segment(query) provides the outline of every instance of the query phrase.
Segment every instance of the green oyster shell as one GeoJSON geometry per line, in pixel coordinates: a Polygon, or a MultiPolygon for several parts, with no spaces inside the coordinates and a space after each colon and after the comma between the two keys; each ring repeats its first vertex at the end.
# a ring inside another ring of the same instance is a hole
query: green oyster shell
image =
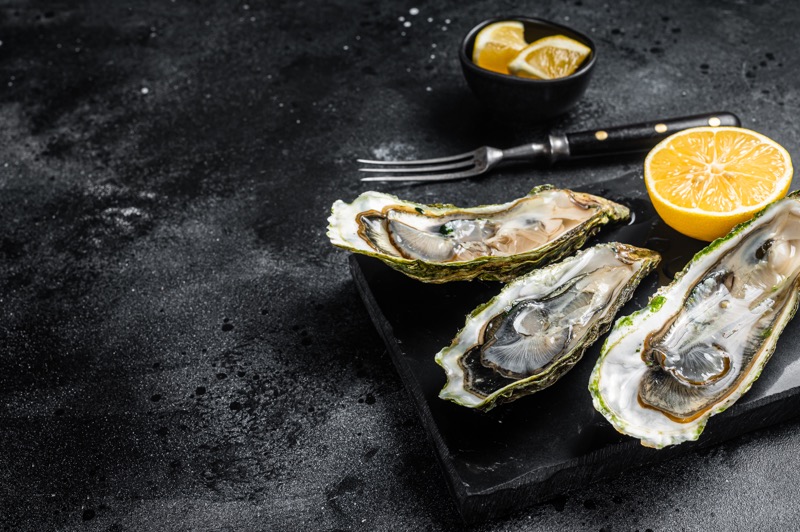
{"type": "Polygon", "coordinates": [[[428,205],[405,201],[391,195],[375,192],[365,192],[350,204],[338,200],[332,207],[327,234],[333,244],[344,249],[380,259],[393,268],[413,278],[424,282],[441,283],[452,281],[479,279],[506,282],[524,273],[570,254],[579,248],[604,225],[628,219],[630,213],[627,207],[597,196],[566,190],[562,191],[587,203],[594,212],[588,219],[538,248],[519,254],[507,256],[486,256],[467,261],[451,262],[435,262],[419,259],[412,259],[387,254],[373,248],[358,235],[356,229],[358,215],[376,207],[383,208],[388,205],[394,205],[440,216],[452,212],[480,215],[498,211],[526,198],[535,198],[545,192],[559,190],[550,185],[543,185],[534,188],[524,197],[502,205],[489,205],[467,208],[462,208],[447,204],[428,205]]]}
{"type": "Polygon", "coordinates": [[[641,281],[660,262],[660,255],[653,251],[619,243],[608,243],[586,249],[563,261],[531,272],[509,283],[498,295],[476,309],[467,317],[465,325],[454,338],[450,346],[443,348],[435,357],[437,363],[445,370],[448,382],[438,396],[466,407],[487,411],[501,403],[508,402],[543,389],[553,384],[581,359],[585,350],[607,331],[618,310],[628,301],[641,281]],[[495,317],[509,311],[513,304],[529,297],[520,295],[537,291],[556,290],[570,281],[569,272],[582,274],[596,267],[602,259],[601,254],[613,253],[614,259],[632,266],[630,274],[609,303],[582,332],[580,337],[570,350],[559,355],[540,372],[530,376],[515,379],[503,377],[498,374],[491,376],[492,382],[502,383],[490,393],[482,393],[470,385],[471,376],[477,371],[484,375],[493,371],[487,368],[469,369],[464,361],[471,351],[482,343],[486,324],[495,317]]]}
{"type": "Polygon", "coordinates": [[[763,341],[753,356],[750,368],[719,401],[694,419],[679,421],[668,417],[657,410],[642,407],[637,401],[629,399],[636,391],[631,388],[626,391],[616,386],[602,387],[603,375],[612,378],[608,372],[612,366],[624,372],[625,379],[638,389],[640,380],[634,376],[645,371],[642,357],[645,339],[651,332],[658,330],[684,306],[686,297],[691,288],[718,264],[722,257],[735,250],[751,232],[773,221],[782,209],[790,209],[800,217],[800,191],[795,191],[783,199],[773,203],[758,213],[753,218],[734,227],[729,234],[714,241],[698,252],[676,276],[671,283],[660,288],[644,308],[617,320],[605,342],[594,368],[588,386],[595,409],[603,415],[618,432],[640,439],[642,445],[659,449],[664,447],[698,439],[705,428],[709,418],[727,409],[752,387],[773,353],[780,334],[797,311],[799,295],[796,284],[780,308],[771,327],[763,337],[763,341]]]}

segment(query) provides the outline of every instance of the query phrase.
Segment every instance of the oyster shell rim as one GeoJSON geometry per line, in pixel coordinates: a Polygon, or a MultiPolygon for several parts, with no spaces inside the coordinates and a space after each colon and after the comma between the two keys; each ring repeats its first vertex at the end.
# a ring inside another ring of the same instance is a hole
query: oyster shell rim
{"type": "MultiPolygon", "coordinates": [[[[548,275],[551,270],[578,261],[584,255],[598,248],[611,248],[616,254],[621,250],[635,261],[642,261],[642,265],[621,289],[620,294],[609,307],[611,311],[587,328],[582,341],[570,350],[559,357],[546,372],[535,374],[522,379],[510,380],[508,384],[492,393],[484,399],[474,404],[468,404],[456,400],[451,396],[442,396],[450,385],[451,372],[445,364],[444,359],[456,345],[462,334],[479,315],[497,301],[503,293],[511,288],[511,284],[505,286],[498,294],[476,308],[467,315],[464,325],[454,336],[451,344],[441,349],[434,357],[435,361],[445,371],[446,381],[439,394],[439,398],[450,401],[461,406],[486,412],[503,403],[509,402],[549,387],[564,375],[582,359],[585,351],[607,332],[620,309],[629,301],[643,279],[652,272],[661,260],[660,254],[652,250],[620,242],[610,242],[600,244],[584,249],[561,261],[532,271],[515,279],[514,283],[529,279],[548,275]]],[[[456,362],[469,351],[465,349],[456,362]]],[[[464,370],[460,368],[462,376],[464,370]]]]}
{"type": "Polygon", "coordinates": [[[674,277],[672,282],[662,286],[652,295],[645,306],[629,315],[617,319],[603,345],[590,377],[588,387],[594,407],[619,433],[639,439],[643,446],[658,449],[688,441],[697,441],[704,430],[710,418],[728,409],[746,393],[760,376],[766,364],[774,353],[780,335],[794,316],[800,304],[800,291],[796,290],[789,297],[785,306],[776,318],[770,335],[753,358],[750,371],[742,381],[722,397],[721,401],[696,418],[681,424],[675,431],[648,432],[623,421],[617,413],[609,407],[600,390],[601,368],[611,349],[630,334],[634,332],[661,310],[668,300],[668,292],[674,286],[679,285],[694,266],[701,268],[701,273],[707,271],[713,262],[707,267],[700,266],[705,258],[717,251],[727,251],[735,247],[746,236],[748,228],[770,213],[778,204],[788,200],[800,201],[800,190],[796,190],[769,204],[751,218],[735,226],[728,234],[716,239],[697,252],[674,277]]]}
{"type": "Polygon", "coordinates": [[[534,269],[563,258],[583,247],[587,240],[599,232],[603,226],[630,219],[630,208],[622,204],[595,194],[557,187],[551,184],[542,184],[534,187],[525,195],[501,204],[485,204],[472,207],[461,207],[445,203],[425,204],[404,200],[392,194],[374,191],[364,192],[349,204],[339,199],[332,205],[326,234],[334,246],[378,259],[394,269],[422,282],[440,283],[478,279],[492,281],[507,282],[534,269]],[[506,209],[523,199],[535,196],[549,190],[562,190],[575,195],[589,197],[600,205],[593,216],[544,245],[527,252],[505,256],[487,256],[466,261],[437,262],[401,257],[391,257],[377,251],[353,246],[342,233],[343,225],[337,222],[349,223],[342,210],[348,208],[367,195],[380,198],[396,200],[400,204],[437,211],[460,210],[476,211],[485,210],[496,211],[506,209]]]}

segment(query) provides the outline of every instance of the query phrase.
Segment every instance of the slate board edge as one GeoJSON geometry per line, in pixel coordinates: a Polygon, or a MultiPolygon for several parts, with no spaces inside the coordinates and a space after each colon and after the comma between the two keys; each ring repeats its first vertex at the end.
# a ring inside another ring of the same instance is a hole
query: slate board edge
{"type": "Polygon", "coordinates": [[[449,491],[456,501],[459,512],[464,518],[464,503],[468,496],[463,487],[463,483],[455,483],[460,477],[453,467],[445,459],[447,452],[446,448],[431,428],[436,424],[424,399],[419,392],[417,386],[413,385],[413,379],[397,343],[391,340],[394,336],[392,326],[383,314],[357,261],[358,257],[352,253],[349,258],[350,271],[358,291],[379,334],[384,342],[406,390],[411,396],[428,438],[436,451],[435,455],[443,471],[449,491]]]}
{"type": "Polygon", "coordinates": [[[359,265],[358,260],[376,260],[352,254],[349,258],[350,271],[360,295],[376,328],[384,342],[404,385],[411,396],[429,440],[433,443],[437,459],[444,473],[448,488],[455,500],[458,511],[465,522],[473,523],[502,516],[588,483],[610,478],[632,469],[665,461],[688,452],[716,445],[732,438],[796,417],[800,412],[800,386],[748,403],[736,403],[726,411],[713,417],[698,441],[685,443],[660,450],[645,448],[632,438],[621,444],[613,445],[558,465],[532,471],[481,492],[469,492],[457,472],[448,461],[448,450],[434,429],[436,424],[407,366],[404,355],[395,341],[391,323],[385,318],[359,265]]]}
{"type": "Polygon", "coordinates": [[[459,501],[461,514],[466,522],[471,523],[502,516],[565,493],[590,483],[608,480],[627,471],[664,462],[685,454],[715,446],[733,438],[800,416],[800,386],[746,404],[739,404],[712,418],[699,440],[657,450],[644,447],[636,440],[631,438],[620,444],[612,445],[558,465],[532,471],[479,493],[467,493],[463,501],[459,501]]]}

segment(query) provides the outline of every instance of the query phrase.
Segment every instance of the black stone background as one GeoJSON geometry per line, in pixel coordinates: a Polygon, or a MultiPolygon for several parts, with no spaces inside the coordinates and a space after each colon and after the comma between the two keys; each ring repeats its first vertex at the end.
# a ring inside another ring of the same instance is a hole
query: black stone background
{"type": "MultiPolygon", "coordinates": [[[[542,125],[498,123],[482,113],[462,79],[456,53],[459,41],[472,25],[489,16],[525,14],[572,25],[597,40],[599,59],[593,83],[577,108],[553,126],[580,129],[723,109],[739,113],[745,125],[780,141],[799,162],[797,31],[800,5],[791,2],[589,1],[369,2],[365,1],[243,2],[164,0],[68,2],[9,0],[0,3],[0,450],[0,526],[8,530],[448,530],[462,527],[420,423],[348,274],[347,253],[328,245],[325,220],[334,199],[350,200],[371,186],[357,181],[355,157],[433,156],[459,152],[486,143],[505,148],[536,137],[542,125]]],[[[800,514],[798,487],[799,420],[556,497],[474,530],[696,530],[791,529],[800,514]]],[[[639,168],[640,156],[542,169],[505,169],[485,178],[441,185],[372,185],[414,201],[466,204],[505,202],[546,181],[572,188],[639,168]]]]}

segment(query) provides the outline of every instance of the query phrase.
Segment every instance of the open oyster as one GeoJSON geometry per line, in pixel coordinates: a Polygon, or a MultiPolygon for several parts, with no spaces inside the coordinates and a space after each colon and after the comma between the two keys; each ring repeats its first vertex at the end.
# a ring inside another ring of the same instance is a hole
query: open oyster
{"type": "Polygon", "coordinates": [[[403,201],[394,196],[377,192],[365,192],[349,205],[340,200],[334,203],[329,221],[328,236],[333,244],[352,251],[379,258],[392,267],[418,280],[437,283],[476,278],[507,281],[533,268],[567,255],[578,248],[604,224],[628,218],[630,212],[626,207],[593,195],[554,188],[549,185],[534,188],[526,197],[505,204],[463,208],[447,205],[427,205],[403,201]]]}
{"type": "Polygon", "coordinates": [[[443,349],[436,355],[436,361],[446,371],[447,381],[439,396],[467,407],[489,410],[498,403],[507,402],[542,389],[552,384],[578,362],[586,349],[607,329],[620,307],[629,299],[643,277],[653,269],[661,258],[656,252],[618,243],[596,245],[556,264],[536,270],[513,281],[504,287],[499,295],[477,309],[467,318],[465,326],[457,335],[450,346],[443,349]]]}
{"type": "Polygon", "coordinates": [[[658,448],[699,438],[709,417],[726,409],[749,389],[774,351],[778,337],[798,306],[798,276],[800,272],[800,199],[796,195],[772,204],[751,220],[737,227],[727,236],[714,242],[697,254],[671,284],[659,290],[646,308],[617,321],[595,366],[589,386],[595,407],[621,432],[640,439],[643,445],[658,448]]]}

